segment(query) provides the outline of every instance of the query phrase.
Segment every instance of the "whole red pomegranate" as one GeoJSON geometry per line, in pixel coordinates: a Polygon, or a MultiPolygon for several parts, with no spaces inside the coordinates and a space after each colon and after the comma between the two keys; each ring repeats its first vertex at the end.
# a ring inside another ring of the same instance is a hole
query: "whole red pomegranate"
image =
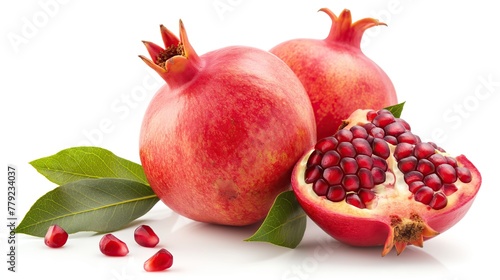
{"type": "Polygon", "coordinates": [[[382,255],[386,255],[394,246],[398,254],[402,252],[408,244],[422,246],[424,241],[443,232],[458,222],[468,211],[481,185],[481,175],[471,162],[463,155],[452,157],[434,143],[421,141],[419,137],[411,131],[409,124],[402,119],[394,117],[388,110],[356,110],[346,121],[343,128],[331,136],[319,140],[311,151],[307,152],[297,164],[292,175],[293,190],[300,204],[311,219],[334,238],[348,244],[358,246],[373,246],[384,245],[382,255]]]}
{"type": "Polygon", "coordinates": [[[288,64],[302,82],[308,93],[314,109],[317,128],[317,138],[320,139],[332,135],[351,112],[359,108],[371,108],[380,109],[397,103],[397,97],[393,84],[384,71],[361,51],[360,46],[363,33],[368,28],[384,24],[375,19],[365,18],[352,23],[350,10],[345,9],[338,17],[327,8],[320,9],[331,17],[332,23],[331,29],[327,38],[323,40],[315,39],[293,39],[282,43],[269,50],[288,64]]]}
{"type": "Polygon", "coordinates": [[[295,163],[316,140],[313,110],[304,87],[284,62],[268,52],[251,47],[233,46],[220,49],[198,56],[189,42],[183,25],[180,21],[180,40],[162,25],[161,32],[165,48],[150,42],[144,42],[152,60],[140,57],[167,82],[153,98],[144,116],[140,137],[140,159],[148,180],[153,190],[164,203],[179,214],[197,221],[236,226],[252,224],[264,218],[277,195],[290,187],[290,176],[295,163]]]}

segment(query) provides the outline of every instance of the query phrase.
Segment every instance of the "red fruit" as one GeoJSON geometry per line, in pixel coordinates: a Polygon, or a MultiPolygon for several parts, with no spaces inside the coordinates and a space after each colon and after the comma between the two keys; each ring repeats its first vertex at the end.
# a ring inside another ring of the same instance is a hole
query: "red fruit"
{"type": "MultiPolygon", "coordinates": [[[[380,146],[371,145],[373,153],[363,150],[363,154],[347,155],[341,156],[336,160],[337,164],[331,164],[324,169],[322,157],[336,150],[344,143],[351,143],[359,139],[365,139],[372,143],[383,138],[370,138],[361,133],[351,139],[340,137],[343,131],[356,127],[368,128],[366,134],[370,135],[371,131],[386,123],[377,121],[377,115],[388,114],[384,111],[357,110],[349,118],[341,130],[328,138],[328,142],[339,142],[319,150],[317,145],[300,160],[295,167],[292,177],[292,187],[301,206],[312,220],[333,237],[342,242],[357,246],[384,246],[382,255],[386,255],[394,246],[399,255],[409,244],[423,247],[423,241],[447,230],[459,221],[469,209],[481,185],[481,175],[474,165],[462,154],[454,158],[436,145],[418,140],[414,143],[419,137],[406,137],[393,144],[387,144],[389,155],[385,160],[374,151],[380,146]],[[346,161],[350,162],[363,156],[363,166],[355,174],[351,172],[355,167],[349,167],[349,175],[342,171],[342,162],[346,161]],[[314,155],[314,161],[310,160],[310,155],[314,155]]],[[[412,133],[408,125],[403,133],[412,133]]],[[[400,119],[395,118],[395,122],[404,122],[400,119]]],[[[400,133],[399,129],[390,133],[400,133]]]]}
{"type": "Polygon", "coordinates": [[[159,242],[159,238],[155,232],[154,232],[150,226],[146,225],[142,225],[138,227],[137,227],[134,232],[134,238],[137,243],[142,246],[147,247],[155,247],[159,242]]]}
{"type": "Polygon", "coordinates": [[[58,248],[64,246],[67,241],[68,237],[68,233],[62,228],[55,224],[49,227],[45,236],[44,239],[45,244],[49,247],[54,248],[58,248]]]}
{"type": "Polygon", "coordinates": [[[250,47],[236,46],[223,48],[198,56],[189,42],[182,22],[180,22],[180,40],[162,25],[161,32],[166,49],[149,42],[144,42],[153,60],[140,56],[147,64],[160,74],[167,83],[156,93],[145,114],[142,125],[140,139],[140,158],[147,178],[153,190],[164,203],[179,214],[197,221],[227,225],[243,226],[257,222],[264,218],[278,194],[290,188],[290,177],[294,165],[306,150],[316,142],[314,115],[308,96],[299,80],[283,61],[268,52],[250,47]]]}
{"type": "MultiPolygon", "coordinates": [[[[317,138],[321,139],[334,134],[342,123],[356,108],[383,108],[397,103],[397,96],[392,82],[383,70],[371,60],[363,54],[360,48],[361,39],[365,30],[372,27],[386,24],[375,19],[365,18],[352,23],[351,12],[345,8],[338,17],[327,8],[320,9],[332,18],[332,25],[327,39],[295,39],[284,42],[274,47],[270,51],[285,61],[300,79],[310,97],[314,109],[317,126],[317,138]]],[[[394,127],[390,129],[400,129],[400,127],[394,127]]]]}
{"type": "Polygon", "coordinates": [[[127,255],[129,251],[127,245],[122,241],[116,237],[112,234],[105,234],[101,239],[99,245],[100,250],[104,255],[111,256],[123,256],[127,255]]]}
{"type": "Polygon", "coordinates": [[[167,269],[171,267],[173,263],[173,257],[171,253],[167,250],[163,248],[162,248],[144,263],[144,269],[149,272],[162,271],[167,269]]]}

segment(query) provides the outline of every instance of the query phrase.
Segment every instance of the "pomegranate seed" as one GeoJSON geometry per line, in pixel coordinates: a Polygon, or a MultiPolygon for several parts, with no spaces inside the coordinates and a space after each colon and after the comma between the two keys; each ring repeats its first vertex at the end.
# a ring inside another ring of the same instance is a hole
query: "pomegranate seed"
{"type": "Polygon", "coordinates": [[[101,239],[99,243],[99,247],[101,252],[105,255],[110,256],[123,256],[127,255],[129,251],[127,245],[122,241],[116,237],[112,234],[105,234],[101,239]]]}
{"type": "Polygon", "coordinates": [[[384,138],[385,134],[385,132],[382,128],[378,127],[373,127],[375,128],[371,129],[369,134],[375,138],[384,138]]]}
{"type": "Polygon", "coordinates": [[[309,157],[307,163],[307,167],[311,167],[311,166],[320,164],[323,156],[322,157],[322,153],[316,150],[314,150],[309,157]]]}
{"type": "Polygon", "coordinates": [[[373,161],[371,157],[366,155],[357,155],[356,158],[355,158],[359,168],[362,168],[371,169],[373,165],[373,161]]]}
{"type": "Polygon", "coordinates": [[[371,172],[373,179],[375,185],[381,184],[381,183],[385,182],[386,178],[386,176],[385,171],[377,167],[373,167],[371,171],[371,172]]]}
{"type": "Polygon", "coordinates": [[[458,165],[456,159],[448,156],[446,156],[447,162],[450,165],[454,167],[457,167],[458,165]]]}
{"type": "Polygon", "coordinates": [[[393,122],[384,127],[384,130],[386,135],[390,135],[396,137],[400,135],[405,132],[406,132],[406,128],[399,122],[393,122]]]}
{"type": "Polygon", "coordinates": [[[434,192],[430,187],[426,186],[422,186],[419,190],[415,192],[414,197],[415,200],[424,204],[429,205],[434,196],[434,192]]]}
{"type": "Polygon", "coordinates": [[[336,166],[333,167],[327,168],[326,168],[323,173],[323,176],[326,181],[331,185],[335,185],[340,184],[343,176],[344,176],[343,172],[340,167],[336,166]]]}
{"type": "Polygon", "coordinates": [[[384,141],[388,142],[389,144],[396,145],[398,144],[398,142],[397,138],[391,135],[387,135],[383,137],[384,141]]]}
{"type": "Polygon", "coordinates": [[[404,175],[404,179],[405,181],[408,185],[412,183],[413,182],[418,181],[422,181],[424,177],[423,174],[418,171],[411,171],[405,174],[404,175]]]}
{"type": "Polygon", "coordinates": [[[399,161],[400,160],[407,157],[412,155],[413,151],[413,145],[412,145],[408,143],[399,143],[396,147],[394,151],[394,155],[395,159],[399,161]]]}
{"type": "Polygon", "coordinates": [[[64,246],[67,241],[68,237],[68,233],[61,227],[55,224],[50,226],[49,227],[45,236],[44,239],[45,244],[49,247],[54,248],[59,248],[63,246],[64,246]]]}
{"type": "Polygon", "coordinates": [[[343,158],[340,162],[339,165],[342,169],[345,175],[346,174],[355,174],[358,170],[358,165],[355,159],[353,158],[345,157],[347,158],[343,158]]]}
{"type": "Polygon", "coordinates": [[[418,159],[422,159],[427,158],[432,155],[435,154],[435,148],[429,143],[423,142],[421,143],[417,143],[414,148],[414,154],[418,159]]]}
{"type": "Polygon", "coordinates": [[[419,189],[425,185],[422,181],[415,181],[409,184],[409,191],[413,193],[414,193],[419,190],[419,189]]]}
{"type": "Polygon", "coordinates": [[[338,144],[337,150],[341,157],[353,157],[356,155],[356,151],[353,145],[349,142],[342,142],[338,144]]]}
{"type": "Polygon", "coordinates": [[[137,243],[142,246],[147,247],[155,247],[159,242],[159,238],[155,232],[154,232],[150,226],[146,225],[141,225],[135,229],[134,234],[134,238],[137,243]]]}
{"type": "Polygon", "coordinates": [[[318,196],[325,196],[327,193],[329,186],[327,182],[323,179],[320,179],[313,183],[313,189],[318,196]]]}
{"type": "Polygon", "coordinates": [[[375,197],[375,193],[371,190],[364,189],[360,189],[358,193],[358,195],[363,203],[365,205],[372,201],[375,197]]]}
{"type": "Polygon", "coordinates": [[[442,155],[438,153],[436,153],[432,155],[427,159],[429,160],[433,163],[435,167],[436,167],[442,164],[447,163],[447,159],[442,155]]]}
{"type": "Polygon", "coordinates": [[[412,133],[409,131],[407,131],[401,134],[397,137],[398,143],[403,143],[414,144],[412,145],[419,143],[419,139],[412,133]]]}
{"type": "Polygon", "coordinates": [[[363,209],[367,207],[365,205],[362,201],[358,195],[359,194],[354,193],[350,193],[346,195],[346,199],[345,197],[347,203],[359,208],[363,209]]]}
{"type": "Polygon", "coordinates": [[[375,138],[372,143],[373,153],[374,154],[383,158],[383,159],[387,159],[388,158],[390,154],[390,150],[388,144],[383,139],[375,138]]]}
{"type": "Polygon", "coordinates": [[[373,120],[378,114],[376,111],[371,110],[367,112],[367,116],[366,116],[368,121],[372,122],[373,120]]]}
{"type": "Polygon", "coordinates": [[[395,118],[394,117],[391,113],[384,113],[379,111],[379,112],[378,116],[375,117],[372,122],[375,126],[382,128],[383,128],[388,125],[395,122],[395,118]]]}
{"type": "Polygon", "coordinates": [[[352,133],[354,138],[359,138],[366,139],[368,136],[368,134],[365,128],[359,125],[355,125],[350,128],[350,130],[352,133]]]}
{"type": "Polygon", "coordinates": [[[423,175],[426,175],[434,172],[435,170],[434,164],[429,160],[427,159],[420,159],[416,167],[416,170],[420,171],[423,175]]]}
{"type": "Polygon", "coordinates": [[[171,267],[173,263],[173,255],[167,250],[163,248],[162,248],[151,257],[147,260],[145,261],[144,265],[144,269],[149,272],[162,271],[167,269],[171,267]]]}
{"type": "Polygon", "coordinates": [[[454,184],[444,184],[442,188],[443,193],[447,196],[451,195],[457,191],[458,189],[456,185],[454,184]]]}
{"type": "Polygon", "coordinates": [[[327,168],[333,166],[338,165],[340,161],[341,157],[337,151],[327,151],[323,156],[320,163],[323,168],[327,168]]]}
{"type": "Polygon", "coordinates": [[[426,185],[435,191],[436,191],[440,190],[442,186],[442,182],[438,175],[434,173],[433,173],[424,177],[423,181],[425,185],[426,185]]]}
{"type": "Polygon", "coordinates": [[[352,142],[351,142],[355,150],[358,155],[364,155],[371,156],[372,154],[372,149],[369,142],[366,139],[362,138],[355,138],[357,139],[353,139],[352,142]]]}
{"type": "Polygon", "coordinates": [[[396,118],[396,122],[397,122],[401,124],[405,127],[406,130],[411,130],[411,128],[408,122],[407,123],[404,119],[398,118],[396,118]]]}
{"type": "Polygon", "coordinates": [[[372,174],[370,170],[366,168],[360,168],[357,174],[357,175],[359,179],[359,183],[360,187],[366,189],[370,189],[374,187],[375,186],[374,181],[372,174]]]}
{"type": "Polygon", "coordinates": [[[356,175],[345,175],[342,181],[342,185],[346,191],[354,191],[354,192],[358,191],[359,187],[360,184],[359,179],[356,175]]]}
{"type": "Polygon", "coordinates": [[[388,165],[386,161],[380,157],[376,156],[372,156],[373,166],[373,167],[377,167],[383,170],[384,172],[387,171],[388,167],[388,165]]]}
{"type": "Polygon", "coordinates": [[[374,127],[375,129],[375,125],[372,123],[366,123],[361,126],[367,131],[367,132],[369,135],[368,131],[369,133],[374,127]]]}
{"type": "Polygon", "coordinates": [[[447,200],[446,196],[442,193],[440,192],[436,192],[438,193],[435,193],[432,199],[429,204],[430,207],[436,210],[438,210],[444,208],[447,204],[447,200]]]}
{"type": "Polygon", "coordinates": [[[413,156],[409,156],[400,160],[398,163],[398,167],[401,172],[406,173],[415,170],[417,166],[417,158],[413,156]]]}
{"type": "Polygon", "coordinates": [[[346,193],[343,187],[339,185],[334,185],[329,188],[328,192],[326,197],[331,201],[335,202],[339,202],[343,200],[346,196],[346,193]]]}
{"type": "Polygon", "coordinates": [[[443,183],[450,184],[456,182],[457,178],[457,175],[454,167],[448,164],[441,164],[443,165],[439,165],[436,169],[436,172],[439,176],[442,179],[443,183]]]}
{"type": "Polygon", "coordinates": [[[338,140],[334,137],[327,137],[318,141],[315,146],[315,150],[317,150],[322,153],[324,153],[327,151],[332,150],[336,148],[338,144],[338,140]]]}
{"type": "Polygon", "coordinates": [[[470,170],[464,167],[456,167],[456,171],[458,179],[462,182],[467,183],[471,182],[472,180],[472,176],[470,170]]]}
{"type": "Polygon", "coordinates": [[[353,138],[353,134],[350,130],[342,129],[341,130],[337,131],[335,135],[335,139],[336,137],[339,142],[350,142],[353,138]]]}
{"type": "Polygon", "coordinates": [[[305,174],[305,182],[308,184],[312,183],[317,180],[320,179],[323,172],[322,168],[318,165],[314,165],[306,169],[305,174]]]}

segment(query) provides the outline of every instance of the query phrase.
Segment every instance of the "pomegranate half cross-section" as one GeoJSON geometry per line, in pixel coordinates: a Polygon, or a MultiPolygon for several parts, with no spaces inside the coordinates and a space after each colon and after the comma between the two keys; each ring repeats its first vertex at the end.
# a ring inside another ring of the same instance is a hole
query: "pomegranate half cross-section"
{"type": "Polygon", "coordinates": [[[422,247],[424,240],[431,238],[453,226],[464,216],[469,209],[481,185],[481,175],[475,167],[464,155],[452,156],[432,142],[424,142],[412,132],[409,124],[402,119],[396,117],[386,109],[378,111],[370,110],[356,110],[344,123],[343,127],[333,135],[319,140],[315,146],[296,164],[292,177],[292,186],[297,199],[308,216],[330,235],[339,241],[356,246],[384,246],[382,256],[386,255],[394,246],[399,255],[409,244],[422,247]]]}

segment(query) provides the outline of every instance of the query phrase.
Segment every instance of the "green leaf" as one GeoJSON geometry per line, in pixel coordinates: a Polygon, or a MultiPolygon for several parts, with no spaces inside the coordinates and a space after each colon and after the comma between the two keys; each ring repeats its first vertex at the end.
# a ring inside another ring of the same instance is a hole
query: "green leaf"
{"type": "Polygon", "coordinates": [[[305,213],[298,202],[293,191],[286,191],[277,196],[277,197],[267,216],[257,231],[245,241],[259,241],[268,242],[277,245],[290,248],[295,248],[302,240],[306,227],[307,218],[305,213]]]}
{"type": "Polygon", "coordinates": [[[115,178],[120,178],[133,180],[144,184],[149,185],[141,165],[122,158],[105,149],[97,147],[82,146],[65,149],[51,156],[38,159],[31,162],[30,163],[35,169],[49,180],[59,185],[61,185],[82,179],[115,178]]]}
{"type": "Polygon", "coordinates": [[[401,103],[384,108],[388,110],[397,118],[401,118],[400,117],[402,113],[405,102],[403,102],[401,103]]]}
{"type": "Polygon", "coordinates": [[[62,185],[45,194],[34,203],[17,228],[16,232],[43,237],[51,224],[57,224],[63,228],[69,233],[73,233],[81,231],[110,232],[121,228],[149,211],[159,200],[148,185],[133,180],[110,178],[103,178],[99,179],[83,179],[62,185]]]}

